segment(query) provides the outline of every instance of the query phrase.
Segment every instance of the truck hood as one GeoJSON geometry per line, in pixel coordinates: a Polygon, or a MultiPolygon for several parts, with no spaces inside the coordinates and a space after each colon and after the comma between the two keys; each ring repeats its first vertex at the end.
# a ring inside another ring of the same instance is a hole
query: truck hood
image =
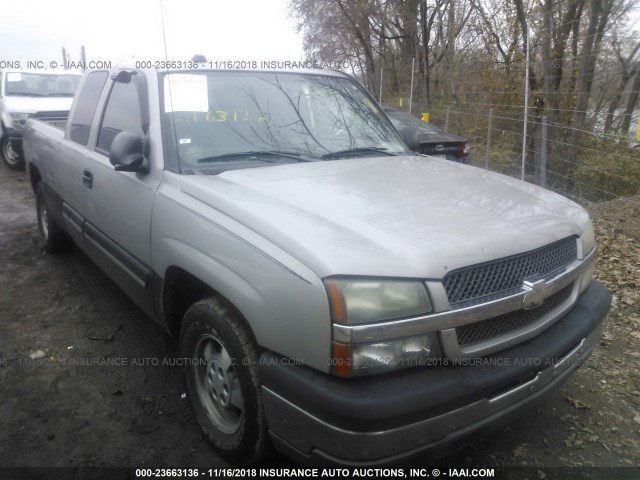
{"type": "Polygon", "coordinates": [[[297,258],[321,277],[340,274],[427,278],[438,279],[453,269],[531,250],[571,235],[581,235],[589,221],[586,211],[564,197],[530,184],[477,168],[428,157],[406,156],[349,159],[227,171],[216,176],[193,175],[180,177],[181,191],[235,219],[297,258]]]}
{"type": "Polygon", "coordinates": [[[17,112],[30,114],[43,111],[68,111],[70,110],[73,97],[40,97],[18,96],[7,96],[4,98],[5,110],[12,112],[17,112]]]}

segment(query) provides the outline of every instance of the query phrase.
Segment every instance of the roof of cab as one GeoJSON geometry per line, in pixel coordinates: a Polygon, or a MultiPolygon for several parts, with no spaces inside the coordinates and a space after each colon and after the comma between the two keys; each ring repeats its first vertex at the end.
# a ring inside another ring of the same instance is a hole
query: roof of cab
{"type": "Polygon", "coordinates": [[[1,71],[4,73],[16,73],[50,75],[72,75],[81,76],[82,72],[74,70],[54,69],[5,69],[1,71]]]}
{"type": "MultiPolygon", "coordinates": [[[[319,75],[339,77],[349,77],[349,75],[343,72],[337,70],[321,68],[288,68],[266,69],[236,69],[191,68],[187,69],[155,69],[158,73],[189,74],[208,72],[252,73],[279,73],[315,75],[319,75]]],[[[129,59],[115,63],[110,70],[111,75],[123,70],[144,70],[140,65],[139,61],[129,59]]],[[[306,64],[306,62],[290,62],[293,64],[306,64]]],[[[165,60],[158,60],[159,63],[165,60]]],[[[156,64],[152,60],[151,64],[156,64]]],[[[95,69],[98,70],[105,70],[103,69],[95,69]]]]}

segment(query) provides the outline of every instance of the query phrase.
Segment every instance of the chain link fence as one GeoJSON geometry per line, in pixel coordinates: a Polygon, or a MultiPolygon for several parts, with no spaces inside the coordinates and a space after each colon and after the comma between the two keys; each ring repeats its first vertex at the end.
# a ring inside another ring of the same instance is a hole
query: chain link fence
{"type": "MultiPolygon", "coordinates": [[[[546,117],[527,116],[528,131],[524,149],[525,155],[523,163],[523,144],[524,118],[495,109],[486,110],[483,116],[479,112],[455,111],[449,107],[449,130],[467,136],[471,147],[471,164],[482,168],[486,168],[539,185],[565,196],[588,208],[602,225],[615,232],[621,232],[629,238],[640,238],[640,150],[632,140],[581,129],[551,121],[546,117]]],[[[431,117],[444,128],[447,122],[447,107],[432,110],[431,117]]]]}
{"type": "MultiPolygon", "coordinates": [[[[467,138],[471,147],[471,164],[535,183],[568,197],[586,206],[591,204],[623,198],[640,205],[640,143],[635,135],[604,134],[604,119],[593,111],[585,112],[586,120],[581,128],[571,125],[572,110],[552,111],[541,108],[534,98],[525,115],[524,95],[513,88],[497,87],[500,82],[495,81],[490,90],[474,92],[458,91],[455,96],[449,91],[433,92],[429,104],[421,100],[425,93],[416,88],[411,93],[409,87],[400,89],[403,94],[383,96],[381,103],[408,111],[417,116],[428,113],[430,122],[447,131],[467,138]],[[527,124],[525,141],[523,143],[525,120],[527,124]]],[[[639,116],[637,110],[631,118],[632,130],[635,134],[639,116]]],[[[419,86],[422,79],[417,74],[415,84],[419,86]]],[[[639,223],[640,219],[629,219],[639,223]]]]}

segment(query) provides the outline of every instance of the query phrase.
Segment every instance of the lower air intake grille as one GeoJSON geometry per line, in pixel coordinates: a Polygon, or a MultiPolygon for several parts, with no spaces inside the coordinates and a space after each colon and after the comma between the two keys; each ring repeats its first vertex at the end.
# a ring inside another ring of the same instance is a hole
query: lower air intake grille
{"type": "Polygon", "coordinates": [[[540,307],[530,310],[520,310],[501,315],[493,318],[456,328],[456,333],[459,346],[465,347],[477,344],[524,328],[532,324],[557,308],[571,296],[573,285],[569,285],[551,296],[540,307]]]}

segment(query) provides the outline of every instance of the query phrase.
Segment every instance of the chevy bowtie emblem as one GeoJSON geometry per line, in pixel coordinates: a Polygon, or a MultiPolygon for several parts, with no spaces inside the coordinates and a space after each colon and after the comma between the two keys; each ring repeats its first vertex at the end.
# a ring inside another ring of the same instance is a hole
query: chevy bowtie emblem
{"type": "Polygon", "coordinates": [[[524,309],[528,310],[536,308],[542,305],[546,299],[550,294],[550,288],[544,280],[538,280],[534,282],[524,280],[523,286],[526,292],[523,301],[524,309]]]}
{"type": "Polygon", "coordinates": [[[440,144],[435,147],[436,149],[436,150],[440,151],[444,149],[444,145],[442,144],[440,144]]]}

